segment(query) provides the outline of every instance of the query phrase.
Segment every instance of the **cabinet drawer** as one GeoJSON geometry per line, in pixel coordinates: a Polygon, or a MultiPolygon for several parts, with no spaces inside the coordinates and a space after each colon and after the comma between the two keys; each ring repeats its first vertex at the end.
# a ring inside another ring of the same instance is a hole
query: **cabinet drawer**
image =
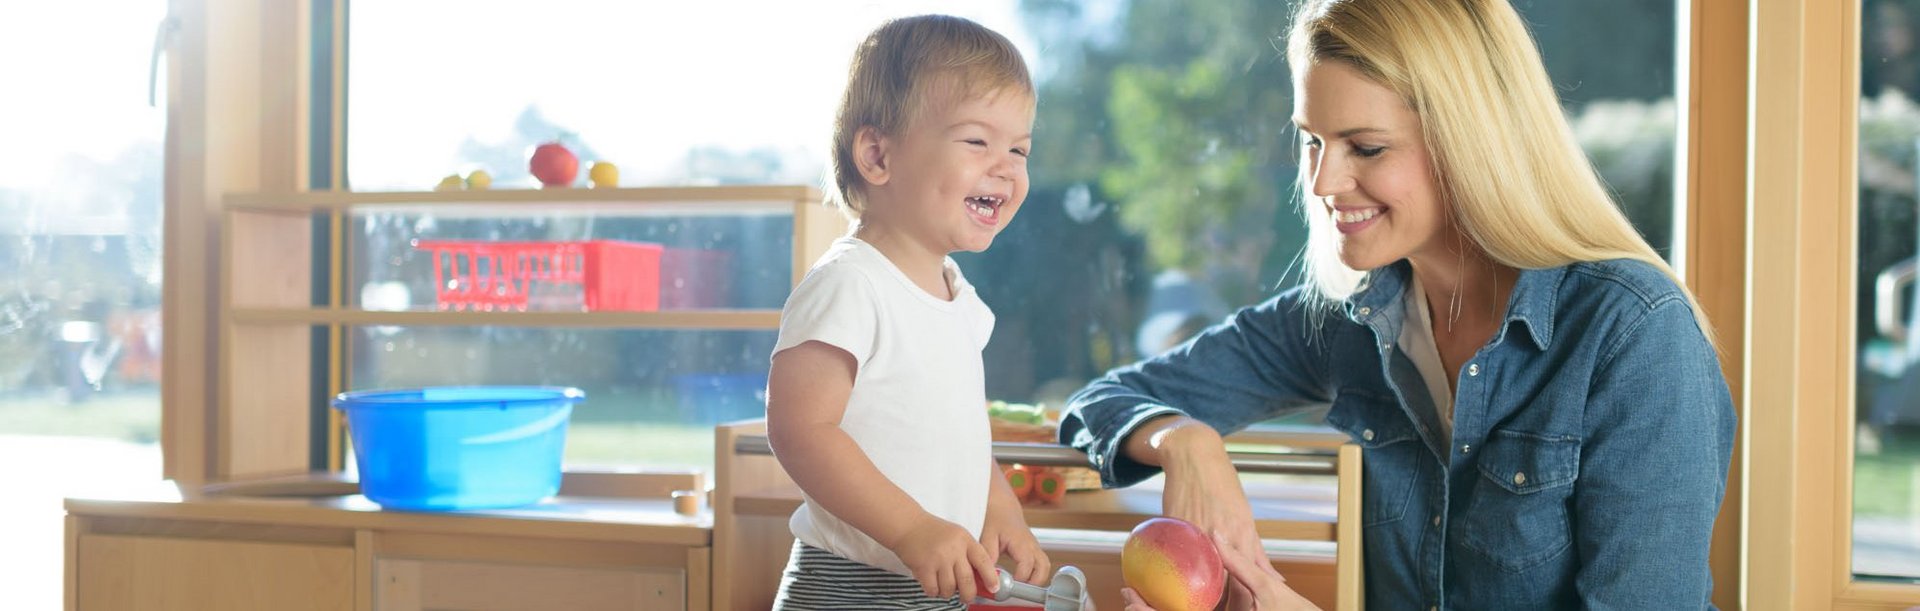
{"type": "Polygon", "coordinates": [[[545,609],[565,609],[581,611],[651,611],[687,608],[685,571],[667,568],[639,569],[589,568],[521,565],[491,562],[401,559],[378,559],[375,564],[375,608],[379,611],[527,611],[545,609]]]}
{"type": "Polygon", "coordinates": [[[82,611],[249,611],[263,609],[346,611],[353,610],[354,552],[351,547],[89,534],[79,537],[77,565],[77,610],[82,611]]]}

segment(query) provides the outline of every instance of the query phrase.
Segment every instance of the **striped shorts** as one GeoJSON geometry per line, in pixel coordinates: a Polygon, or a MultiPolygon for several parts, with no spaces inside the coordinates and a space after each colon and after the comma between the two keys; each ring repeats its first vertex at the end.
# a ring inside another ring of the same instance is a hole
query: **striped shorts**
{"type": "Polygon", "coordinates": [[[777,611],[873,610],[962,611],[966,609],[957,596],[944,599],[926,597],[920,583],[912,578],[843,558],[825,550],[795,541],[773,608],[777,611]]]}

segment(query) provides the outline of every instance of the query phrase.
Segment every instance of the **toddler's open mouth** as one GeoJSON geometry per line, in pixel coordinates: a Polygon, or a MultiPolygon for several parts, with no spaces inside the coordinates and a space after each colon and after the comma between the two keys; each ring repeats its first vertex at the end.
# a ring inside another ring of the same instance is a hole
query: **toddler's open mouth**
{"type": "Polygon", "coordinates": [[[986,222],[996,222],[999,208],[1006,202],[1006,197],[999,195],[975,195],[965,199],[966,206],[972,214],[986,222]]]}

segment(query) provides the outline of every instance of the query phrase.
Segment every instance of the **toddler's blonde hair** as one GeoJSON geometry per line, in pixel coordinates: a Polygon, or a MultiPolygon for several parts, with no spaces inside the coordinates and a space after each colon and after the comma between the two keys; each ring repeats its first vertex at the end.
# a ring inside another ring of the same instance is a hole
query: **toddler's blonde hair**
{"type": "Polygon", "coordinates": [[[950,104],[991,95],[1014,93],[1033,97],[1034,89],[1026,63],[1009,39],[968,19],[944,15],[923,15],[890,20],[871,33],[856,49],[850,67],[847,85],[835,116],[830,201],[855,218],[866,210],[865,182],[854,162],[854,141],[860,129],[871,126],[884,135],[898,136],[933,104],[950,104]]]}

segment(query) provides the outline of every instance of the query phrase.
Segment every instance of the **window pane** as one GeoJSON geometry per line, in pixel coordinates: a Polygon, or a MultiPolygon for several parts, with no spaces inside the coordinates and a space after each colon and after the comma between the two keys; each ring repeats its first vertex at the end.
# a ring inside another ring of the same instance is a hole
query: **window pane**
{"type": "Polygon", "coordinates": [[[165,0],[108,0],[100,2],[0,2],[0,151],[0,291],[0,461],[7,473],[0,476],[0,542],[0,608],[51,609],[61,607],[61,567],[63,520],[62,497],[95,486],[154,481],[160,477],[159,424],[162,168],[165,108],[148,106],[149,60],[155,28],[167,8],[165,0]]]}
{"type": "MultiPolygon", "coordinates": [[[[986,2],[748,1],[664,3],[564,0],[526,11],[444,1],[355,4],[351,22],[349,181],[358,190],[427,190],[447,175],[485,168],[498,188],[530,188],[527,149],[562,134],[582,159],[617,162],[626,185],[769,183],[819,184],[827,164],[827,138],[851,51],[866,33],[888,17],[939,11],[969,17],[1008,36],[1026,54],[1040,89],[1030,196],[1019,218],[986,253],[956,255],[999,319],[986,355],[989,398],[1060,406],[1067,394],[1108,368],[1159,352],[1200,327],[1298,280],[1292,268],[1305,236],[1293,195],[1290,78],[1277,47],[1293,3],[1250,0],[994,0],[986,2]]],[[[1669,251],[1673,232],[1675,9],[1674,0],[1625,0],[1601,4],[1519,0],[1516,4],[1534,29],[1577,134],[1629,216],[1658,250],[1669,251]]],[[[430,266],[418,253],[355,271],[376,282],[383,273],[408,284],[405,307],[427,307],[430,266]]]]}
{"type": "Polygon", "coordinates": [[[361,307],[374,310],[504,310],[563,311],[643,309],[614,297],[645,292],[660,310],[717,309],[780,309],[792,281],[793,218],[790,212],[733,212],[706,214],[537,213],[522,211],[504,217],[494,212],[447,213],[415,210],[356,214],[353,223],[349,282],[361,307]],[[516,266],[515,273],[533,279],[501,283],[503,266],[516,266]],[[589,293],[607,297],[589,303],[589,293]]]}
{"type": "Polygon", "coordinates": [[[1916,263],[1916,171],[1920,169],[1920,108],[1920,53],[1915,53],[1916,34],[1920,34],[1920,2],[1867,0],[1862,3],[1862,53],[1858,221],[1857,343],[1856,402],[1858,422],[1854,470],[1853,571],[1857,576],[1920,580],[1920,366],[1920,337],[1912,331],[1918,315],[1911,285],[1916,263]]]}
{"type": "Polygon", "coordinates": [[[366,327],[350,334],[351,386],[355,390],[468,384],[569,386],[583,389],[587,397],[573,412],[564,458],[570,466],[608,466],[628,464],[698,468],[711,472],[714,423],[763,416],[767,368],[775,336],[773,331],[585,330],[500,327],[366,327]]]}

